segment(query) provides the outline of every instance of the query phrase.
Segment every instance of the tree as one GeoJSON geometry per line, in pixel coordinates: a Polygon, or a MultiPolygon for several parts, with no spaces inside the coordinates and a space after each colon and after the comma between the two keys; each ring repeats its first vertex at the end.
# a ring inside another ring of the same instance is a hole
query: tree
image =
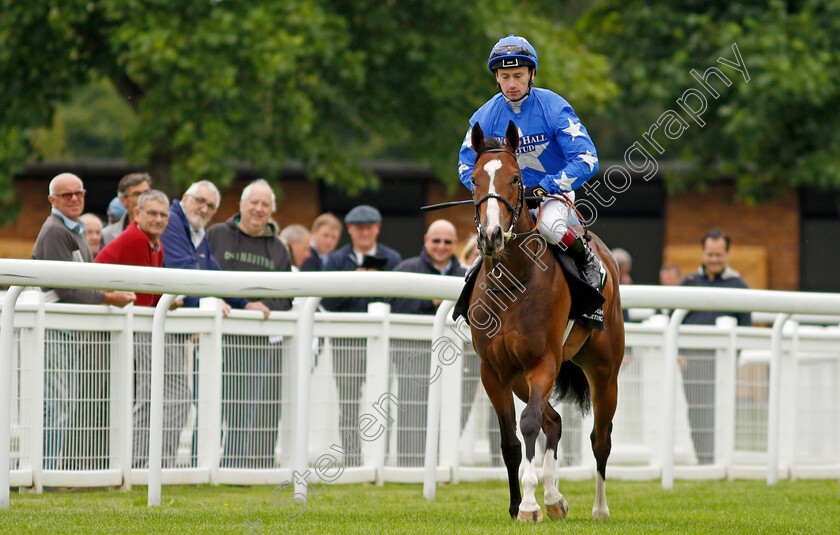
{"type": "Polygon", "coordinates": [[[491,44],[503,34],[522,29],[544,53],[541,81],[551,83],[574,75],[576,83],[564,93],[594,110],[617,92],[607,77],[605,59],[584,49],[562,27],[540,16],[534,5],[504,1],[495,5],[413,0],[399,2],[299,0],[172,2],[164,0],[69,0],[59,3],[36,0],[24,3],[3,0],[0,23],[0,164],[4,164],[0,184],[21,169],[26,157],[32,154],[32,139],[25,134],[50,125],[56,105],[67,101],[73,89],[100,77],[108,79],[131,107],[138,120],[125,137],[129,155],[134,162],[147,162],[157,185],[170,192],[202,177],[224,184],[233,179],[235,163],[246,163],[268,178],[276,177],[287,158],[304,161],[308,176],[355,192],[375,184],[375,177],[363,170],[361,159],[407,155],[431,166],[442,178],[455,183],[455,158],[470,115],[494,90],[491,74],[482,66],[491,44]],[[571,46],[575,54],[560,54],[571,46]]]}
{"type": "Polygon", "coordinates": [[[611,109],[612,116],[621,115],[612,147],[613,156],[623,157],[623,151],[640,138],[665,110],[679,111],[690,126],[684,135],[664,146],[669,155],[694,162],[696,172],[668,177],[672,188],[696,187],[725,174],[735,177],[740,196],[750,203],[774,197],[790,188],[802,185],[840,188],[840,5],[830,0],[799,1],[733,2],[619,1],[610,0],[589,12],[576,26],[592,49],[610,58],[611,71],[622,92],[620,108],[611,109]],[[677,102],[690,87],[703,91],[708,106],[697,123],[677,102]],[[708,81],[720,96],[715,99],[691,73],[703,74],[711,66],[719,67],[731,83],[728,87],[713,75],[708,81]],[[748,78],[719,59],[735,62],[736,49],[744,61],[748,78]]]}

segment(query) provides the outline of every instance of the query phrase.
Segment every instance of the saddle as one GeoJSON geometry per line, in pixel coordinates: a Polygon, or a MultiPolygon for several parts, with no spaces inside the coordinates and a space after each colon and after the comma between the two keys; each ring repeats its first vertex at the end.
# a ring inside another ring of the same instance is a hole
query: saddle
{"type": "MultiPolygon", "coordinates": [[[[598,330],[605,330],[603,322],[603,305],[605,298],[602,293],[606,280],[606,273],[602,261],[601,274],[601,281],[597,290],[581,278],[580,271],[574,260],[556,245],[548,245],[564,271],[571,298],[571,306],[569,318],[576,321],[585,327],[598,330]]],[[[475,269],[466,281],[452,314],[454,321],[460,316],[469,324],[469,303],[478,275],[479,270],[475,269]]]]}

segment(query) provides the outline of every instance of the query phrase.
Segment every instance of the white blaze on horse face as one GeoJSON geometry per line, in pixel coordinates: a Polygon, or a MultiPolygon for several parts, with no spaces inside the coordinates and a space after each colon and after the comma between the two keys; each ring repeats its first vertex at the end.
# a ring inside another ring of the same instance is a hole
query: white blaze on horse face
{"type": "MultiPolygon", "coordinates": [[[[487,237],[489,238],[496,226],[500,226],[500,209],[498,200],[492,197],[487,200],[488,205],[486,212],[486,227],[487,237]]],[[[484,165],[484,169],[489,177],[489,194],[496,194],[494,183],[496,171],[502,167],[502,163],[499,159],[495,159],[488,162],[484,165]]]]}

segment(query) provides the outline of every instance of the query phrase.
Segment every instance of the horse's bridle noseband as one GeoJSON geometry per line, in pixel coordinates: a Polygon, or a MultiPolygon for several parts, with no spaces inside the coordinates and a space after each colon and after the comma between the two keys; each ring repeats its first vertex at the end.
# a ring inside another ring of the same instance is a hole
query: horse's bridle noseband
{"type": "MultiPolygon", "coordinates": [[[[519,185],[518,198],[516,206],[512,206],[508,200],[502,196],[496,193],[488,193],[475,202],[474,200],[475,212],[474,223],[477,231],[480,235],[480,219],[479,208],[483,203],[492,198],[502,202],[510,211],[512,215],[510,225],[508,229],[504,234],[506,242],[515,236],[513,230],[517,222],[524,200],[524,182],[521,176],[519,178],[519,185]]],[[[516,160],[516,155],[510,150],[502,148],[496,149],[487,149],[479,151],[476,156],[476,160],[483,154],[492,152],[499,153],[507,153],[516,160]]]]}

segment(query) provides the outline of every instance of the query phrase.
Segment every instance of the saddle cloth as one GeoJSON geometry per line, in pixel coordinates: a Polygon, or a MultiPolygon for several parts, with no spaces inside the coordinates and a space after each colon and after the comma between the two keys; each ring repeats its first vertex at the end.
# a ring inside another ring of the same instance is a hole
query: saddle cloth
{"type": "MultiPolygon", "coordinates": [[[[601,281],[597,291],[582,279],[578,267],[572,258],[555,245],[551,245],[550,248],[564,271],[571,297],[571,303],[570,318],[588,328],[600,330],[605,330],[603,322],[603,305],[605,298],[602,293],[606,278],[606,272],[602,263],[601,270],[601,281]]],[[[469,325],[469,302],[480,270],[476,269],[466,281],[461,294],[453,310],[452,316],[455,321],[461,315],[469,325]]]]}

